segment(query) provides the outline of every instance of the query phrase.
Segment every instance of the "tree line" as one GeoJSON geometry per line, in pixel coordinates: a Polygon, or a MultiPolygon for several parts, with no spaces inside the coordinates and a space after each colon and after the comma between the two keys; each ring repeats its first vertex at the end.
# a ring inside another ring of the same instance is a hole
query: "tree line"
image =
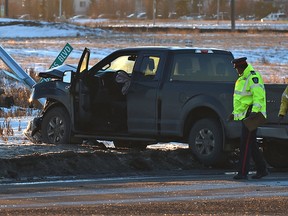
{"type": "MultiPolygon", "coordinates": [[[[288,2],[277,5],[271,1],[238,0],[155,0],[156,4],[156,12],[157,18],[168,18],[172,11],[177,17],[184,16],[205,16],[207,19],[214,18],[219,11],[221,18],[225,18],[230,19],[230,14],[231,10],[230,7],[231,1],[235,1],[235,15],[238,17],[246,17],[252,15],[259,19],[272,12],[285,11],[288,6],[288,2]]],[[[88,9],[86,15],[95,18],[102,14],[108,14],[113,15],[118,18],[124,18],[131,13],[146,12],[148,19],[153,19],[153,14],[154,0],[90,0],[88,9]]],[[[22,0],[20,6],[18,1],[12,1],[6,0],[5,3],[7,3],[9,7],[4,7],[9,9],[8,17],[13,17],[22,14],[29,14],[33,19],[54,20],[59,14],[59,6],[60,0],[22,0]]],[[[73,0],[62,0],[61,13],[67,18],[75,15],[74,5],[75,1],[73,0]]]]}

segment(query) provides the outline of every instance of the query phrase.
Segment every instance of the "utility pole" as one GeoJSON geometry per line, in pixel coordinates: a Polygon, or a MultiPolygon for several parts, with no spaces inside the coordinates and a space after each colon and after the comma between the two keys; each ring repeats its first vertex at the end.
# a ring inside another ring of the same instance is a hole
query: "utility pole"
{"type": "Polygon", "coordinates": [[[8,0],[5,0],[5,17],[8,17],[9,16],[8,9],[8,0]]]}
{"type": "Polygon", "coordinates": [[[62,12],[62,0],[59,0],[59,17],[61,20],[62,12]]]}
{"type": "Polygon", "coordinates": [[[231,30],[234,31],[235,31],[235,0],[231,0],[231,30]]]}
{"type": "Polygon", "coordinates": [[[220,0],[217,0],[217,24],[219,24],[220,8],[220,0]]]}
{"type": "Polygon", "coordinates": [[[3,0],[2,0],[0,6],[0,17],[4,17],[5,15],[5,8],[3,0]]]}
{"type": "Polygon", "coordinates": [[[201,7],[203,6],[200,2],[200,0],[199,0],[197,5],[198,7],[198,14],[200,17],[201,13],[201,7]]]}
{"type": "Polygon", "coordinates": [[[153,25],[155,25],[156,13],[156,0],[153,0],[153,25]]]}

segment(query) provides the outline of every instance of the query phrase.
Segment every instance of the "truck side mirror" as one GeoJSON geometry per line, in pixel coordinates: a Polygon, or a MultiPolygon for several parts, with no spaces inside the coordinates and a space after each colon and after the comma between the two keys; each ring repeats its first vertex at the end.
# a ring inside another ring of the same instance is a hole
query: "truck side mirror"
{"type": "Polygon", "coordinates": [[[65,73],[64,71],[63,78],[63,82],[66,83],[71,83],[72,79],[72,71],[66,71],[65,73]]]}

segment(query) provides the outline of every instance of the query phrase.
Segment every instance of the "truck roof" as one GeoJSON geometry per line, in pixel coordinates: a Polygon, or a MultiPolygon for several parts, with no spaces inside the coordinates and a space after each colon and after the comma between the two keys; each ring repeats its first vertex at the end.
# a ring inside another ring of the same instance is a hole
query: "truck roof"
{"type": "Polygon", "coordinates": [[[137,47],[123,48],[116,51],[141,51],[145,50],[150,51],[185,51],[183,50],[190,51],[188,50],[196,52],[197,51],[208,51],[209,54],[209,51],[214,53],[215,52],[225,52],[230,53],[232,52],[225,50],[216,48],[212,48],[194,47],[185,47],[167,46],[141,46],[137,47]]]}

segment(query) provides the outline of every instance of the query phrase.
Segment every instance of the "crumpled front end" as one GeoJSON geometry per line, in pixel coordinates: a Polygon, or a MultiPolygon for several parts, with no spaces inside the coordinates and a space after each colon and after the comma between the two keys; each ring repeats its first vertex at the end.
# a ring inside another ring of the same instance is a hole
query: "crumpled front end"
{"type": "Polygon", "coordinates": [[[28,139],[34,143],[42,143],[41,128],[42,121],[46,111],[50,108],[49,107],[56,103],[58,103],[64,106],[71,107],[69,98],[70,90],[70,83],[64,82],[62,81],[66,71],[75,72],[76,68],[70,65],[63,65],[50,69],[45,72],[39,73],[39,77],[45,79],[34,85],[29,99],[30,107],[34,107],[39,101],[43,105],[42,109],[42,113],[29,122],[26,128],[23,133],[28,139]]]}
{"type": "Polygon", "coordinates": [[[27,127],[23,132],[23,133],[31,142],[36,143],[42,143],[41,131],[41,127],[42,117],[36,117],[28,123],[27,127]]]}

